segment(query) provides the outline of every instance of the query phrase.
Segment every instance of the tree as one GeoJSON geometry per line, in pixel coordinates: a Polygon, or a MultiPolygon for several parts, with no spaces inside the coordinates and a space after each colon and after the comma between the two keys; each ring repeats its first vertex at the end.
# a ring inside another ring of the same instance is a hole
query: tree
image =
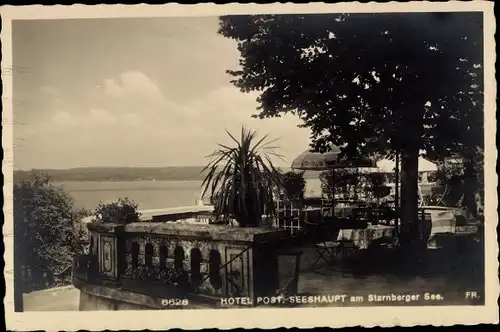
{"type": "Polygon", "coordinates": [[[55,186],[50,182],[50,178],[37,172],[32,172],[30,178],[14,184],[14,232],[15,278],[16,296],[22,296],[22,293],[69,283],[73,256],[83,253],[87,242],[86,231],[80,222],[83,216],[87,215],[86,211],[75,209],[74,200],[60,187],[55,186]],[[24,273],[24,279],[19,275],[24,273]]]}
{"type": "Polygon", "coordinates": [[[360,179],[361,175],[359,173],[356,169],[336,169],[334,175],[332,170],[327,170],[320,172],[319,177],[321,184],[321,189],[324,196],[330,199],[334,198],[333,191],[335,191],[335,194],[341,194],[345,197],[351,197],[351,194],[354,194],[352,198],[356,199],[358,192],[358,188],[361,182],[360,179]]]}
{"type": "Polygon", "coordinates": [[[221,17],[219,33],[237,41],[241,56],[239,69],[227,71],[236,78],[231,82],[244,92],[260,91],[258,118],[276,117],[289,112],[300,117],[312,132],[312,147],[322,152],[332,143],[342,147],[342,153],[351,157],[377,153],[386,158],[393,158],[395,153],[401,153],[401,212],[402,216],[401,245],[414,249],[420,242],[417,208],[418,194],[418,158],[421,150],[434,155],[444,156],[460,150],[471,154],[481,144],[483,135],[482,94],[483,77],[482,58],[482,12],[457,12],[451,13],[263,15],[221,17]]]}
{"type": "Polygon", "coordinates": [[[306,182],[304,178],[304,172],[299,172],[289,171],[282,174],[282,183],[283,187],[281,189],[283,196],[290,201],[296,202],[300,204],[303,200],[306,186],[306,182]]]}

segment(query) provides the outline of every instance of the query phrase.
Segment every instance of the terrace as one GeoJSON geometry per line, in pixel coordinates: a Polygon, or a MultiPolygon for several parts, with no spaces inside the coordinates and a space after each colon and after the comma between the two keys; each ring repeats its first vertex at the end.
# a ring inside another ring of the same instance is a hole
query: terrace
{"type": "Polygon", "coordinates": [[[416,269],[402,268],[404,261],[392,247],[381,247],[377,250],[356,250],[348,257],[338,253],[330,260],[319,260],[314,242],[301,235],[291,235],[290,228],[273,226],[242,227],[211,224],[212,220],[206,208],[194,208],[153,214],[136,223],[126,224],[87,223],[91,240],[89,255],[75,258],[73,270],[73,284],[79,291],[79,310],[169,309],[182,307],[177,305],[165,305],[165,299],[187,300],[190,308],[203,308],[270,305],[261,299],[282,296],[296,299],[291,303],[276,303],[272,305],[301,306],[317,306],[366,305],[406,305],[427,302],[438,305],[461,302],[465,304],[480,304],[481,299],[466,299],[461,294],[472,288],[480,293],[482,281],[480,246],[458,249],[452,254],[444,249],[428,250],[425,265],[416,269]],[[415,294],[420,296],[410,300],[404,298],[394,301],[369,301],[369,294],[386,295],[415,294]],[[439,295],[440,300],[425,300],[425,293],[439,295]],[[459,269],[460,277],[453,273],[459,269]]]}

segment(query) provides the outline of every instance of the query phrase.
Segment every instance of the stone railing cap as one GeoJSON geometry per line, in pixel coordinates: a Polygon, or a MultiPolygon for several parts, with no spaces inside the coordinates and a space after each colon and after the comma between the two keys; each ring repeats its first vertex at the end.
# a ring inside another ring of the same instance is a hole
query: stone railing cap
{"type": "Polygon", "coordinates": [[[92,231],[107,233],[113,233],[122,232],[126,229],[124,224],[114,223],[102,223],[90,222],[88,223],[87,224],[87,228],[92,231]]]}
{"type": "Polygon", "coordinates": [[[201,239],[208,239],[226,241],[251,242],[258,242],[262,241],[282,238],[287,236],[288,232],[281,230],[262,227],[232,227],[223,225],[199,224],[193,224],[169,222],[164,223],[160,222],[138,222],[125,225],[124,232],[131,233],[145,233],[170,236],[189,237],[198,237],[201,239]]]}

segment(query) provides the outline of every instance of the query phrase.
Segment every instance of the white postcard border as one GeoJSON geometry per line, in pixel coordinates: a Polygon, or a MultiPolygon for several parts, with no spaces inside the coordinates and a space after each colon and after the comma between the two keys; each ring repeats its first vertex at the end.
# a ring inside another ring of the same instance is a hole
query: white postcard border
{"type": "Polygon", "coordinates": [[[498,222],[497,207],[498,201],[496,191],[498,180],[495,168],[497,159],[495,110],[496,106],[496,85],[494,66],[496,58],[494,36],[496,25],[492,2],[484,1],[460,2],[453,1],[440,3],[422,2],[399,3],[395,2],[381,4],[374,2],[365,4],[357,3],[326,4],[322,3],[298,4],[272,4],[262,5],[233,3],[225,5],[204,4],[190,5],[171,4],[165,5],[128,5],[18,6],[2,6],[0,10],[2,18],[2,69],[3,91],[2,141],[4,156],[2,167],[4,175],[4,210],[5,222],[3,227],[5,250],[5,271],[13,270],[13,238],[5,234],[12,234],[12,162],[13,158],[12,111],[12,79],[11,20],[89,18],[212,16],[226,14],[353,12],[407,12],[430,11],[484,11],[485,126],[485,277],[485,292],[488,296],[484,306],[372,307],[351,307],[276,309],[205,309],[149,311],[43,312],[31,312],[15,313],[13,309],[13,275],[4,273],[6,285],[5,307],[7,328],[15,330],[80,330],[127,329],[131,330],[180,328],[187,329],[215,328],[226,329],[239,327],[246,328],[306,327],[394,326],[474,324],[498,322],[498,309],[497,300],[499,292],[496,228],[498,222]]]}

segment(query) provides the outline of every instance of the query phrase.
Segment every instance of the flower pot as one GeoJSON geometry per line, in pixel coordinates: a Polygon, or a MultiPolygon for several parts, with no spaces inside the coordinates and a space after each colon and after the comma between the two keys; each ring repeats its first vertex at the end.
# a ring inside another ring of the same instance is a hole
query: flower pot
{"type": "Polygon", "coordinates": [[[256,227],[260,225],[262,220],[262,216],[259,217],[254,215],[254,213],[251,213],[253,211],[246,211],[250,213],[245,213],[240,212],[235,213],[234,218],[241,228],[242,227],[256,227]]]}
{"type": "Polygon", "coordinates": [[[243,216],[245,217],[240,216],[235,218],[237,222],[240,227],[256,227],[260,226],[261,222],[261,218],[259,219],[253,217],[243,216]]]}

